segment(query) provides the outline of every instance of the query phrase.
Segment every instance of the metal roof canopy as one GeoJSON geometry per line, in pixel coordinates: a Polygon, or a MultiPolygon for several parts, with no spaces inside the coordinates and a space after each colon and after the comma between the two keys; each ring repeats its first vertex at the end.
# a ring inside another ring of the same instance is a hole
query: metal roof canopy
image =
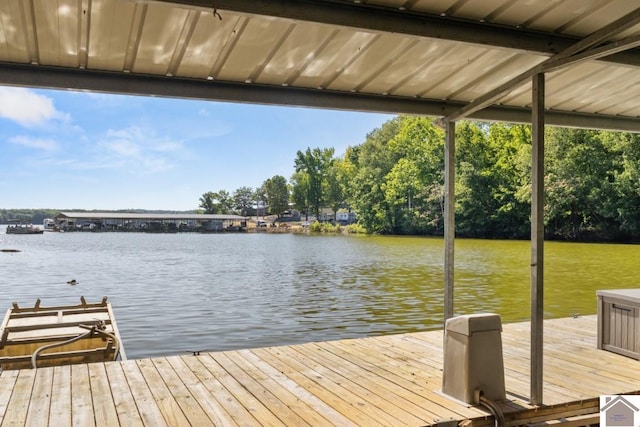
{"type": "MultiPolygon", "coordinates": [[[[351,2],[336,0],[182,0],[135,1],[129,0],[5,0],[0,7],[0,84],[213,100],[439,116],[449,116],[495,88],[632,11],[635,6],[626,0],[389,0],[351,2]]],[[[633,101],[640,91],[640,51],[630,44],[624,49],[586,60],[548,74],[546,124],[565,126],[640,131],[640,107],[633,101]]],[[[527,123],[530,119],[529,82],[524,81],[487,107],[470,114],[470,118],[527,123]]],[[[606,41],[615,42],[640,35],[640,27],[631,25],[625,32],[606,41]]]]}
{"type": "Polygon", "coordinates": [[[290,0],[166,0],[148,1],[116,0],[6,0],[0,4],[0,84],[228,101],[440,116],[446,129],[445,317],[453,315],[453,271],[455,151],[455,121],[465,117],[488,120],[533,123],[532,265],[531,399],[534,404],[542,404],[543,227],[542,216],[543,196],[544,124],[640,132],[640,106],[636,100],[640,92],[640,8],[629,0],[290,0]]]}

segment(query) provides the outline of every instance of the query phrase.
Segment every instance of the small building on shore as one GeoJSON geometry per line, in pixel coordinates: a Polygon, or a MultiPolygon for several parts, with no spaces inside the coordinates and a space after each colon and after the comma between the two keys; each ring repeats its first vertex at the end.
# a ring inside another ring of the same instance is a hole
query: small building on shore
{"type": "Polygon", "coordinates": [[[82,212],[70,211],[68,212],[61,212],[53,218],[56,229],[64,231],[127,231],[150,232],[211,232],[234,231],[245,231],[247,226],[247,217],[236,215],[202,214],[180,213],[173,214],[163,213],[133,213],[111,212],[82,212]]]}

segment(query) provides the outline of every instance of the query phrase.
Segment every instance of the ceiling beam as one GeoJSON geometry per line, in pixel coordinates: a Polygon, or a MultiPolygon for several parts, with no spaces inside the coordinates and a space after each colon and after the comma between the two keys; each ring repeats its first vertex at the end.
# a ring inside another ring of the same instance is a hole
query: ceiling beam
{"type": "MultiPolygon", "coordinates": [[[[579,42],[580,38],[507,26],[437,15],[383,7],[370,4],[324,0],[165,0],[155,0],[154,3],[164,3],[168,5],[193,7],[213,12],[213,3],[224,20],[224,11],[261,16],[266,16],[332,25],[378,32],[402,34],[408,36],[439,39],[512,49],[551,56],[563,51],[579,42]]],[[[599,59],[608,62],[627,65],[640,66],[640,50],[634,49],[599,59]]]]}
{"type": "Polygon", "coordinates": [[[587,50],[569,57],[555,60],[549,63],[544,66],[544,72],[550,72],[562,68],[568,65],[574,65],[582,62],[599,59],[612,54],[640,46],[640,35],[636,35],[614,42],[610,43],[587,50]]]}
{"type": "MultiPolygon", "coordinates": [[[[325,90],[201,80],[171,77],[97,71],[5,63],[0,63],[0,85],[18,86],[50,89],[77,90],[129,95],[157,96],[186,99],[250,103],[269,105],[291,106],[395,114],[406,114],[443,117],[464,107],[465,103],[406,97],[359,94],[325,90]]],[[[547,124],[558,126],[640,132],[640,118],[635,118],[570,112],[546,111],[545,118],[547,124]]],[[[469,119],[522,123],[530,123],[531,113],[529,108],[494,106],[475,112],[469,119]]]]}
{"type": "Polygon", "coordinates": [[[532,67],[471,102],[459,110],[442,118],[443,122],[460,120],[494,103],[511,91],[527,81],[535,75],[587,60],[605,56],[618,50],[635,46],[638,42],[637,37],[632,37],[625,43],[612,43],[610,47],[596,48],[594,52],[590,52],[589,49],[602,43],[632,27],[640,23],[640,7],[632,12],[609,24],[559,53],[532,67]]]}

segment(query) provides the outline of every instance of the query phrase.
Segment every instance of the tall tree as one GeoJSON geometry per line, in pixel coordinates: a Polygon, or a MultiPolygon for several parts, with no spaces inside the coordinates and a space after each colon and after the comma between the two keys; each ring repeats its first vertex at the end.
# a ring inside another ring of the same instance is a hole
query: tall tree
{"type": "Polygon", "coordinates": [[[602,133],[597,131],[576,129],[552,128],[547,132],[546,139],[548,157],[547,168],[547,204],[546,217],[549,233],[557,238],[574,240],[613,239],[618,231],[616,221],[618,215],[615,179],[619,176],[623,166],[619,160],[621,156],[612,142],[601,138],[602,133]]]}
{"type": "Polygon", "coordinates": [[[218,214],[217,208],[218,210],[217,201],[217,197],[216,193],[210,191],[205,193],[201,196],[199,200],[200,202],[199,207],[203,209],[205,214],[218,214]]]}
{"type": "Polygon", "coordinates": [[[256,216],[266,215],[267,200],[266,189],[263,182],[263,186],[257,188],[253,196],[256,216]]]}
{"type": "Polygon", "coordinates": [[[271,213],[280,216],[283,212],[289,208],[289,190],[287,184],[286,178],[276,174],[275,176],[265,181],[263,187],[265,190],[267,202],[271,213]]]}
{"type": "Polygon", "coordinates": [[[244,186],[239,188],[234,192],[233,197],[233,208],[243,216],[247,214],[253,205],[253,201],[254,191],[251,187],[244,186]]]}
{"type": "Polygon", "coordinates": [[[530,131],[528,126],[496,123],[461,122],[457,129],[457,158],[458,166],[456,199],[457,209],[456,227],[459,235],[470,237],[488,237],[493,238],[526,237],[529,232],[530,197],[524,198],[519,197],[522,192],[528,193],[530,188],[529,170],[530,166],[530,131]]]}
{"type": "Polygon", "coordinates": [[[329,167],[324,184],[323,192],[326,205],[331,208],[334,216],[334,222],[336,219],[336,214],[339,209],[345,205],[343,186],[340,181],[340,176],[341,160],[334,159],[329,167]]]}
{"type": "Polygon", "coordinates": [[[615,209],[617,213],[616,217],[621,239],[632,240],[640,237],[640,135],[630,133],[602,132],[602,140],[614,150],[615,158],[619,165],[613,173],[616,201],[615,209]]]}
{"type": "Polygon", "coordinates": [[[348,146],[344,155],[334,163],[334,168],[336,172],[336,177],[341,188],[342,196],[346,205],[350,207],[350,208],[354,206],[354,198],[353,183],[358,172],[358,161],[360,146],[348,146]]]}
{"type": "Polygon", "coordinates": [[[309,188],[309,179],[307,173],[297,172],[293,174],[291,179],[292,189],[292,199],[296,208],[305,215],[305,220],[308,221],[309,217],[310,203],[308,198],[310,193],[309,188]]]}
{"type": "Polygon", "coordinates": [[[353,204],[359,216],[359,221],[369,232],[398,234],[419,233],[437,233],[442,231],[442,192],[444,143],[442,130],[436,127],[430,119],[421,117],[399,116],[388,122],[368,135],[366,141],[356,150],[352,150],[345,158],[348,171],[353,164],[358,171],[354,174],[350,173],[353,185],[346,196],[353,204]]]}
{"type": "Polygon", "coordinates": [[[323,194],[323,187],[327,179],[328,171],[331,165],[334,152],[333,148],[322,149],[318,148],[312,149],[308,148],[305,152],[297,151],[295,162],[294,172],[305,175],[308,182],[307,195],[306,199],[317,218],[319,215],[320,209],[324,201],[323,194]]]}
{"type": "Polygon", "coordinates": [[[348,193],[348,198],[358,214],[359,222],[368,232],[384,234],[391,233],[394,226],[394,222],[388,206],[383,187],[385,177],[396,163],[388,147],[389,141],[396,135],[405,117],[399,116],[385,123],[379,128],[375,129],[367,135],[366,141],[358,147],[348,151],[345,160],[352,165],[356,172],[351,174],[351,183],[348,193]]]}
{"type": "Polygon", "coordinates": [[[217,194],[217,199],[219,206],[219,210],[221,214],[229,214],[233,212],[233,200],[229,192],[225,190],[220,190],[217,194]]]}
{"type": "Polygon", "coordinates": [[[206,214],[227,214],[232,213],[232,200],[230,194],[225,190],[221,190],[218,192],[208,192],[203,194],[200,199],[200,207],[203,208],[206,214]]]}
{"type": "Polygon", "coordinates": [[[416,233],[434,233],[442,231],[442,190],[443,182],[444,136],[442,130],[433,124],[432,120],[424,117],[404,117],[396,135],[390,140],[388,145],[394,164],[385,177],[384,191],[388,206],[393,209],[394,232],[415,234],[416,233]]]}

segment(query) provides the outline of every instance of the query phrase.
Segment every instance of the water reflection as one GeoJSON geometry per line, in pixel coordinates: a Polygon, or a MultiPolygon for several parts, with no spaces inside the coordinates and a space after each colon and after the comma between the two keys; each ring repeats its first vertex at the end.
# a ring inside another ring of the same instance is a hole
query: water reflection
{"type": "MultiPolygon", "coordinates": [[[[81,294],[93,301],[107,294],[113,305],[129,358],[162,355],[199,350],[220,350],[296,343],[441,328],[442,320],[443,245],[441,239],[361,236],[317,236],[278,234],[163,235],[141,234],[48,233],[40,236],[6,236],[0,228],[0,248],[17,248],[22,253],[0,253],[0,308],[8,308],[13,300],[28,306],[41,297],[46,305],[77,302],[81,294]],[[66,284],[73,277],[80,283],[76,287],[66,284]]],[[[500,313],[505,321],[526,320],[529,316],[529,243],[525,242],[458,240],[456,244],[456,275],[455,310],[458,314],[490,311],[500,313]]],[[[628,245],[590,245],[547,243],[545,304],[547,317],[595,313],[595,290],[635,286],[640,268],[634,261],[640,254],[640,247],[628,245]]]]}

